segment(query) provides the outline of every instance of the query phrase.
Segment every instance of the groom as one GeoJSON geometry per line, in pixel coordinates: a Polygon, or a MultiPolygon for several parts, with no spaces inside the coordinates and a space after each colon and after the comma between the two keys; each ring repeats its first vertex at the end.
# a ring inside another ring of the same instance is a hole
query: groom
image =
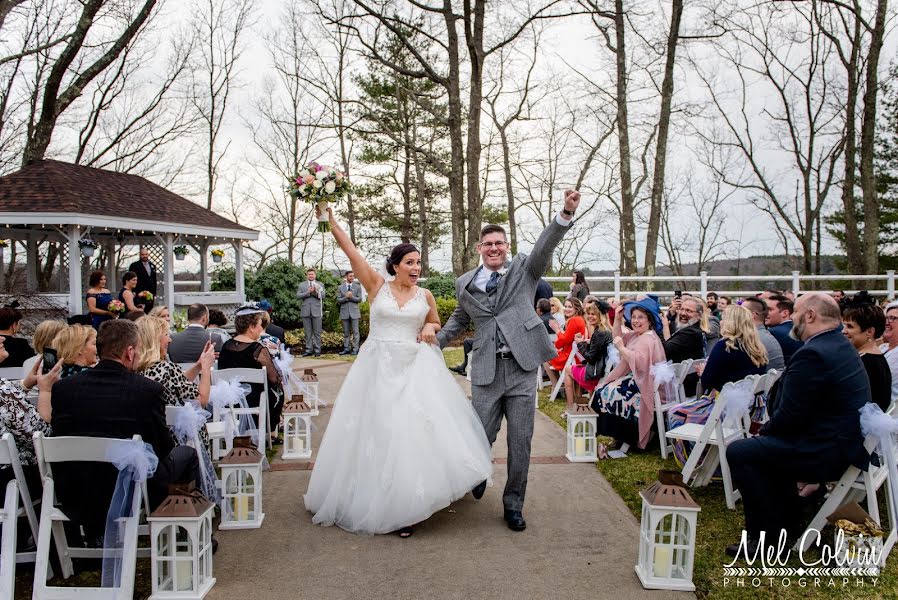
{"type": "MultiPolygon", "coordinates": [[[[437,336],[441,348],[458,335],[473,321],[475,330],[471,374],[473,405],[481,420],[490,443],[494,443],[504,415],[508,422],[508,477],[503,497],[504,517],[510,529],[521,532],[527,527],[522,512],[529,468],[534,419],[534,399],[537,367],[557,354],[532,303],[539,279],[550,265],[553,251],[570,227],[580,200],[579,191],[566,190],[564,208],[543,232],[535,244],[531,255],[519,254],[507,263],[508,244],[504,228],[489,224],[482,229],[477,249],[482,258],[483,265],[456,279],[457,307],[437,336]]],[[[471,491],[478,500],[485,492],[485,481],[471,491]]]]}

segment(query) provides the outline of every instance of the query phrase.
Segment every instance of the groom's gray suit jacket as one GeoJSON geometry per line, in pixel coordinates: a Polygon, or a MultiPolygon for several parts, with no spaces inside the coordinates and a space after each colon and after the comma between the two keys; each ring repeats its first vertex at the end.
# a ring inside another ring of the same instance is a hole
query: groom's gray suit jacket
{"type": "Polygon", "coordinates": [[[471,384],[484,386],[492,383],[495,375],[496,361],[500,332],[518,365],[525,371],[533,371],[542,363],[556,356],[556,350],[551,342],[541,319],[535,312],[533,301],[537,284],[550,264],[553,251],[570,227],[561,225],[554,218],[538,239],[530,255],[520,254],[516,255],[499,281],[492,304],[480,290],[472,291],[472,281],[481,267],[466,272],[456,280],[457,307],[437,336],[441,348],[458,335],[473,321],[475,332],[472,350],[476,356],[472,363],[471,384]]]}

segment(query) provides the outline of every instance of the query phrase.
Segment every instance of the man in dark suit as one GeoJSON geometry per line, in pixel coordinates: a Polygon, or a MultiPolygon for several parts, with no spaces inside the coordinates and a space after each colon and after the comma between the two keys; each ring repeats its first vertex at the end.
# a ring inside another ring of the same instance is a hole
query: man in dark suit
{"type": "MultiPolygon", "coordinates": [[[[141,247],[139,252],[140,260],[130,264],[128,270],[137,274],[138,282],[133,292],[136,296],[145,291],[151,293],[154,297],[157,293],[157,270],[155,266],[149,259],[149,252],[146,248],[141,247]]],[[[154,301],[149,301],[144,303],[143,308],[144,312],[148,314],[152,309],[154,305],[154,301]]]]}
{"type": "MultiPolygon", "coordinates": [[[[147,482],[151,509],[166,497],[169,483],[197,481],[198,465],[195,451],[187,446],[175,446],[169,429],[166,425],[162,385],[132,371],[139,358],[139,345],[137,327],[133,322],[120,319],[104,322],[97,335],[96,345],[100,360],[97,366],[59,381],[54,385],[52,393],[52,423],[54,436],[83,436],[127,439],[138,433],[144,442],[150,444],[160,461],[155,473],[147,482]]],[[[59,499],[67,516],[74,522],[82,524],[89,540],[94,541],[103,535],[107,511],[118,474],[114,466],[107,464],[73,462],[56,465],[53,470],[59,499]]]]}
{"type": "Polygon", "coordinates": [[[197,361],[204,350],[207,342],[212,341],[216,353],[220,352],[223,341],[219,336],[207,331],[209,316],[208,308],[204,304],[196,303],[188,307],[187,312],[188,326],[182,332],[172,335],[168,350],[168,354],[171,361],[177,363],[193,363],[197,361]]]}
{"type": "Polygon", "coordinates": [[[794,303],[784,295],[775,294],[768,297],[765,301],[768,307],[768,315],[765,321],[768,330],[781,346],[784,360],[787,366],[796,351],[802,346],[802,342],[790,336],[793,326],[793,317],[794,303]]]}
{"type": "MultiPolygon", "coordinates": [[[[697,298],[686,296],[679,300],[676,312],[676,330],[671,334],[671,321],[667,318],[662,319],[663,345],[666,358],[674,363],[682,362],[688,359],[701,359],[705,357],[706,345],[706,335],[701,326],[702,319],[705,308],[697,298]]],[[[684,381],[684,388],[687,396],[695,395],[699,375],[692,373],[684,381]]]]}
{"type": "MultiPolygon", "coordinates": [[[[751,556],[763,534],[767,545],[775,545],[782,529],[797,534],[801,525],[796,516],[797,482],[819,483],[838,479],[850,464],[866,470],[869,461],[860,427],[859,409],[871,400],[870,384],[864,367],[855,349],[839,331],[841,316],[838,304],[827,294],[816,292],[801,296],[795,306],[794,331],[805,344],[795,354],[771,392],[768,404],[770,419],[761,429],[758,436],[733,442],[727,449],[727,457],[734,482],[742,495],[751,556]]],[[[728,554],[735,555],[739,545],[727,547],[728,554]]]]}

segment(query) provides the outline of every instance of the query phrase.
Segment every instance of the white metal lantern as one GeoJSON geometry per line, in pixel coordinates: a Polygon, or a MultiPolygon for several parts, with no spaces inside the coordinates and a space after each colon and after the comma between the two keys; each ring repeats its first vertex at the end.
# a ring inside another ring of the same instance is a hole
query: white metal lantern
{"type": "Polygon", "coordinates": [[[595,462],[597,458],[596,436],[598,415],[591,410],[587,404],[577,404],[574,408],[568,411],[567,420],[567,459],[571,462],[595,462]]]}
{"type": "Polygon", "coordinates": [[[692,581],[695,547],[697,516],[700,508],[687,492],[680,472],[670,471],[659,471],[659,480],[640,493],[643,501],[640,529],[639,559],[635,569],[644,588],[694,591],[695,587],[692,581]]]}
{"type": "Polygon", "coordinates": [[[204,497],[191,483],[178,486],[171,486],[169,495],[147,519],[150,525],[151,539],[152,591],[151,600],[175,599],[180,600],[199,600],[205,597],[217,581],[213,576],[212,521],[214,503],[204,497]]]}
{"type": "Polygon", "coordinates": [[[303,395],[293,395],[290,402],[285,405],[283,412],[285,441],[282,459],[298,459],[311,458],[312,454],[311,439],[311,418],[310,407],[303,401],[303,395]]]}
{"type": "Polygon", "coordinates": [[[300,378],[303,384],[303,389],[305,400],[310,408],[310,416],[319,416],[319,382],[318,377],[312,368],[305,368],[303,374],[300,378]]]}
{"type": "Polygon", "coordinates": [[[262,511],[262,462],[264,457],[254,446],[250,436],[239,436],[234,438],[232,450],[220,461],[222,487],[221,502],[221,518],[219,529],[239,529],[260,528],[265,515],[262,511]]]}

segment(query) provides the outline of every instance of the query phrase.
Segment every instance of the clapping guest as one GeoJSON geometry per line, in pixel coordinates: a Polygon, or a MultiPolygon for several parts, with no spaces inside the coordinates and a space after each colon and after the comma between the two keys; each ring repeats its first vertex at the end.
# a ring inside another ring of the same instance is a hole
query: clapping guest
{"type": "MultiPolygon", "coordinates": [[[[32,367],[27,376],[19,382],[13,382],[0,378],[0,435],[10,433],[14,439],[32,497],[40,496],[41,485],[32,440],[33,433],[40,431],[46,435],[50,435],[51,395],[53,384],[58,381],[61,368],[59,363],[47,374],[42,373],[41,362],[39,359],[32,367]],[[36,385],[39,389],[39,395],[35,406],[27,400],[26,395],[36,385]]],[[[0,485],[4,486],[15,477],[11,467],[5,465],[0,468],[0,485]]],[[[0,336],[0,364],[7,358],[4,339],[0,336]]]]}
{"type": "Polygon", "coordinates": [[[34,347],[35,355],[24,362],[22,366],[25,373],[30,372],[35,363],[39,361],[43,352],[47,349],[53,349],[52,343],[57,334],[68,326],[64,321],[56,319],[48,319],[40,323],[35,329],[32,342],[34,347]]]}
{"type": "Polygon", "coordinates": [[[98,330],[101,324],[116,317],[115,313],[108,310],[108,307],[114,298],[111,292],[107,287],[107,279],[105,274],[101,271],[93,271],[89,278],[89,288],[86,294],[86,301],[91,319],[91,323],[94,328],[98,330]]]}
{"type": "Polygon", "coordinates": [[[875,341],[883,334],[886,324],[886,317],[880,306],[864,301],[850,301],[846,302],[842,311],[843,334],[858,352],[869,380],[872,399],[884,412],[888,410],[892,402],[892,377],[890,365],[875,341]]]}
{"type": "Polygon", "coordinates": [[[83,325],[70,325],[58,333],[51,345],[56,351],[58,360],[62,365],[61,378],[66,378],[91,368],[97,363],[98,358],[96,341],[97,337],[97,331],[91,327],[83,325]]]}
{"type": "Polygon", "coordinates": [[[611,326],[608,321],[606,314],[610,307],[603,303],[602,308],[597,302],[586,306],[584,310],[587,327],[590,332],[589,338],[579,334],[575,335],[574,339],[578,352],[583,356],[583,362],[579,364],[573,364],[566,370],[565,389],[568,411],[573,407],[578,391],[577,386],[592,393],[604,375],[608,348],[612,341],[611,326]]]}
{"type": "MultiPolygon", "coordinates": [[[[281,400],[282,393],[280,375],[273,362],[270,353],[258,342],[264,331],[262,319],[263,310],[252,304],[241,307],[235,312],[236,335],[223,344],[218,361],[219,369],[238,368],[260,368],[265,367],[268,380],[269,397],[267,399],[269,410],[271,428],[273,432],[279,422],[283,404],[281,400]]],[[[263,389],[262,384],[251,384],[251,391],[247,396],[247,404],[252,407],[258,407],[263,389]]],[[[272,443],[281,443],[279,439],[273,438],[272,443]]]]}
{"type": "Polygon", "coordinates": [[[587,284],[585,278],[583,271],[577,270],[572,271],[572,279],[570,287],[570,292],[568,298],[575,298],[582,302],[590,292],[587,284]]]}
{"type": "Polygon", "coordinates": [[[892,386],[891,394],[893,403],[898,397],[898,302],[892,302],[887,305],[885,311],[886,319],[885,328],[881,338],[883,342],[880,346],[880,350],[886,358],[891,370],[892,386]]]}
{"type": "Polygon", "coordinates": [[[564,306],[557,296],[553,296],[550,301],[552,308],[552,315],[555,320],[563,327],[565,324],[564,306]]]}
{"type": "Polygon", "coordinates": [[[660,330],[660,308],[654,298],[648,297],[638,301],[625,302],[619,306],[612,330],[613,342],[620,355],[620,362],[600,383],[592,399],[591,406],[598,415],[598,434],[614,438],[616,442],[634,445],[644,449],[650,440],[654,414],[654,378],[650,370],[653,364],[665,361],[664,348],[655,330],[660,330]],[[625,321],[630,332],[623,332],[625,321]]]}
{"type": "Polygon", "coordinates": [[[575,298],[568,298],[564,304],[565,325],[563,329],[557,322],[551,322],[550,325],[556,334],[555,347],[558,353],[555,357],[546,363],[544,369],[554,387],[564,369],[571,353],[574,349],[575,338],[578,334],[584,338],[589,338],[589,333],[583,317],[584,313],[582,303],[575,298]]]}
{"type": "Polygon", "coordinates": [[[0,368],[21,367],[25,361],[35,355],[34,351],[25,339],[14,337],[18,331],[23,315],[17,308],[10,306],[0,308],[0,339],[3,339],[6,349],[6,357],[0,361],[0,368]]]}
{"type": "MultiPolygon", "coordinates": [[[[140,345],[140,354],[135,366],[135,371],[163,385],[163,397],[165,404],[173,406],[183,406],[191,400],[195,400],[205,409],[209,400],[212,366],[215,360],[215,352],[213,344],[207,340],[204,348],[195,364],[185,372],[166,357],[171,338],[167,322],[157,317],[148,316],[136,322],[140,345]]],[[[200,435],[204,444],[209,442],[206,432],[203,428],[200,435]]]]}
{"type": "MultiPolygon", "coordinates": [[[[677,329],[671,334],[670,320],[666,318],[661,318],[663,344],[666,358],[676,364],[690,359],[694,360],[705,358],[707,327],[708,320],[704,305],[699,298],[692,297],[673,300],[679,307],[676,312],[677,329]]],[[[687,396],[694,396],[698,377],[691,375],[683,382],[687,396]]]]}

